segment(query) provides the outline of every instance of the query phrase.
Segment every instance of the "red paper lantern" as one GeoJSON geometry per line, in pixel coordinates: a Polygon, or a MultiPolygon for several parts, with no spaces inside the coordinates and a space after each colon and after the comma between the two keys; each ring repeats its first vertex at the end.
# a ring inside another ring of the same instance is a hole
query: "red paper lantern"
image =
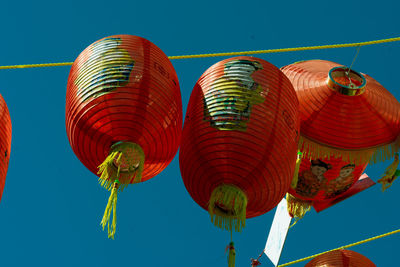
{"type": "Polygon", "coordinates": [[[196,84],[191,95],[185,120],[179,157],[182,176],[185,186],[192,197],[200,206],[209,211],[213,223],[220,228],[239,231],[245,224],[245,219],[266,213],[279,203],[287,191],[293,176],[296,158],[299,124],[297,105],[298,100],[290,82],[278,68],[261,59],[250,57],[234,57],[216,63],[203,74],[196,84]]]}
{"type": "Polygon", "coordinates": [[[348,189],[356,182],[372,157],[373,161],[384,160],[392,156],[399,146],[396,140],[400,133],[400,103],[381,85],[368,75],[362,74],[332,62],[321,60],[310,60],[296,63],[283,67],[282,70],[293,84],[299,99],[299,105],[301,124],[299,149],[303,154],[303,160],[300,166],[298,179],[294,179],[289,193],[293,196],[288,197],[290,213],[298,217],[302,217],[313,201],[335,198],[348,189]]]}
{"type": "MultiPolygon", "coordinates": [[[[112,191],[103,222],[103,229],[110,216],[112,204],[115,209],[116,193],[128,184],[147,180],[158,174],[170,163],[177,151],[180,142],[182,119],[182,111],[181,96],[177,76],[171,63],[163,52],[156,46],[149,41],[136,36],[126,35],[117,35],[104,38],[92,44],[81,53],[72,66],[68,81],[66,104],[66,125],[68,137],[73,150],[82,163],[91,171],[96,174],[101,174],[100,179],[103,186],[112,191]]],[[[109,237],[114,235],[115,229],[109,230],[109,237]]]]}
{"type": "Polygon", "coordinates": [[[5,184],[7,172],[9,161],[9,157],[11,149],[11,144],[12,128],[10,116],[8,108],[5,101],[0,94],[0,200],[1,200],[5,184]]]}
{"type": "Polygon", "coordinates": [[[359,253],[349,250],[337,250],[325,253],[315,258],[305,265],[305,267],[377,267],[374,263],[366,257],[359,253]]]}
{"type": "Polygon", "coordinates": [[[375,80],[368,75],[356,72],[333,62],[321,60],[309,60],[285,66],[282,70],[293,84],[299,99],[299,105],[301,124],[301,146],[304,156],[310,158],[318,158],[326,156],[342,157],[344,161],[365,163],[370,161],[371,155],[375,152],[374,161],[384,160],[393,156],[394,152],[398,150],[399,144],[395,142],[400,133],[400,104],[393,95],[375,80]]]}

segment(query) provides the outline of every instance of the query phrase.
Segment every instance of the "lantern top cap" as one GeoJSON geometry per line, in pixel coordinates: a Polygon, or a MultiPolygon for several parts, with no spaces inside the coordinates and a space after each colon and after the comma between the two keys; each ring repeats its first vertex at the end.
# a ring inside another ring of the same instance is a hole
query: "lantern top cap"
{"type": "Polygon", "coordinates": [[[356,96],[360,95],[365,92],[366,78],[360,73],[350,69],[345,66],[333,67],[329,72],[328,79],[327,83],[329,88],[344,95],[351,96],[356,96]]]}

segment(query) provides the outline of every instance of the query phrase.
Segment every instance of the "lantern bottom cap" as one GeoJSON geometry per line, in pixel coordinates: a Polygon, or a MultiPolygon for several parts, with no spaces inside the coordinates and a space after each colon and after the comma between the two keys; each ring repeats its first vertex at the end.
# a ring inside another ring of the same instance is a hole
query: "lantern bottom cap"
{"type": "Polygon", "coordinates": [[[100,174],[99,181],[101,185],[110,191],[117,180],[121,185],[119,190],[122,191],[128,184],[133,183],[137,183],[141,181],[144,164],[145,156],[143,151],[140,145],[130,142],[118,142],[111,146],[110,152],[106,159],[99,165],[99,169],[98,174],[100,174]]]}
{"type": "Polygon", "coordinates": [[[233,185],[223,184],[216,187],[213,191],[210,198],[208,206],[208,210],[213,224],[221,229],[225,229],[229,231],[235,230],[236,232],[240,232],[243,227],[245,227],[246,213],[247,201],[247,197],[243,191],[239,188],[233,185]]]}
{"type": "Polygon", "coordinates": [[[308,211],[310,211],[312,202],[304,200],[295,197],[287,192],[286,198],[287,204],[287,209],[290,216],[296,220],[294,222],[291,226],[291,227],[296,224],[298,220],[302,219],[308,211]]]}

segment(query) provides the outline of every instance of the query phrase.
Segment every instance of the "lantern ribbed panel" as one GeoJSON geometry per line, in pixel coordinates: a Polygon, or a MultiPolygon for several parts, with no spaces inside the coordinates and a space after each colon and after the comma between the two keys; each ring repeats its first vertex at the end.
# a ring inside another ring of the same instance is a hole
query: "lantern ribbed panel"
{"type": "Polygon", "coordinates": [[[109,154],[111,145],[119,141],[126,141],[139,144],[143,149],[145,156],[145,160],[142,181],[148,180],[158,174],[170,163],[179,147],[182,123],[182,111],[181,96],[176,72],[166,55],[156,46],[147,40],[136,36],[126,35],[116,35],[104,38],[92,44],[81,53],[72,66],[68,81],[66,101],[66,127],[69,140],[74,152],[84,165],[91,171],[96,174],[97,168],[109,154]]]}
{"type": "Polygon", "coordinates": [[[369,163],[359,164],[354,164],[344,161],[340,158],[335,158],[331,157],[330,159],[326,158],[314,160],[303,159],[300,166],[296,189],[290,188],[288,192],[292,195],[303,200],[316,201],[339,198],[338,197],[348,190],[361,176],[368,164],[369,163]],[[324,172],[322,173],[315,173],[317,172],[324,172]]]}
{"type": "Polygon", "coordinates": [[[298,95],[301,124],[301,135],[317,143],[341,149],[354,150],[363,150],[389,144],[395,141],[400,133],[400,104],[391,93],[370,76],[363,74],[366,80],[365,92],[357,96],[348,96],[337,92],[328,87],[327,83],[329,71],[333,68],[341,65],[333,62],[321,60],[309,60],[285,66],[282,70],[292,83],[298,95]]]}
{"type": "Polygon", "coordinates": [[[251,218],[267,212],[277,205],[287,191],[293,176],[296,158],[299,125],[298,112],[298,100],[290,82],[278,68],[263,60],[252,57],[235,57],[218,62],[207,70],[200,78],[196,84],[191,95],[186,115],[179,158],[182,177],[185,185],[192,198],[202,207],[206,210],[212,191],[221,184],[230,184],[239,187],[246,195],[248,199],[246,218],[251,218]],[[237,61],[252,62],[259,68],[250,75],[247,69],[238,69],[227,74],[226,67],[237,61]],[[238,109],[250,111],[249,113],[243,112],[238,115],[232,114],[238,109]],[[226,92],[235,91],[242,97],[235,97],[226,92]],[[246,91],[241,92],[245,86],[239,83],[247,84],[246,91]]]}
{"type": "Polygon", "coordinates": [[[1,200],[5,184],[7,172],[9,161],[9,157],[11,149],[11,145],[12,129],[11,120],[8,108],[2,96],[0,94],[0,200],[1,200]]]}
{"type": "Polygon", "coordinates": [[[305,267],[377,267],[373,262],[363,255],[359,253],[349,250],[335,250],[337,251],[332,251],[321,255],[315,258],[305,265],[305,267]]]}

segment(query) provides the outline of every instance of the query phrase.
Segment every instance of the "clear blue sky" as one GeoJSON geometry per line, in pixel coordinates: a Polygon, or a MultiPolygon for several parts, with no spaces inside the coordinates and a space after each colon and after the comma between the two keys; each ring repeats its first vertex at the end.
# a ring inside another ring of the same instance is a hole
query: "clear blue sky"
{"type": "MultiPolygon", "coordinates": [[[[158,176],[145,183],[130,187],[118,197],[118,222],[116,240],[109,240],[99,225],[109,193],[97,184],[97,178],[80,163],[71,149],[65,131],[65,99],[67,80],[70,67],[0,70],[0,92],[8,103],[13,125],[13,137],[10,163],[3,197],[0,203],[0,266],[140,266],[181,267],[226,266],[225,248],[230,234],[212,226],[208,214],[193,201],[185,189],[179,172],[178,157],[158,176]]],[[[147,38],[158,46],[168,55],[264,49],[365,41],[399,36],[400,22],[398,16],[399,4],[394,1],[243,1],[88,1],[5,1],[0,8],[1,39],[0,48],[0,65],[74,61],[81,51],[93,42],[103,37],[116,34],[131,34],[147,38]]],[[[311,212],[289,232],[281,260],[283,263],[399,228],[398,196],[400,192],[400,181],[396,181],[394,185],[383,194],[378,185],[321,213],[311,212]]],[[[362,48],[353,69],[371,75],[400,100],[399,78],[400,42],[362,48]]],[[[248,220],[243,233],[234,235],[237,253],[237,267],[250,266],[250,257],[257,257],[265,245],[274,210],[262,216],[248,220]]],[[[261,55],[257,56],[279,67],[304,59],[323,59],[350,65],[356,52],[355,48],[261,55]]],[[[223,58],[173,60],[181,87],[184,112],[194,84],[207,68],[223,58]]],[[[380,267],[398,266],[399,234],[352,248],[368,257],[380,267]]],[[[367,167],[367,173],[376,181],[390,162],[367,167]]],[[[262,266],[272,266],[268,259],[262,256],[262,266]]],[[[293,266],[305,266],[301,263],[293,266]]]]}

